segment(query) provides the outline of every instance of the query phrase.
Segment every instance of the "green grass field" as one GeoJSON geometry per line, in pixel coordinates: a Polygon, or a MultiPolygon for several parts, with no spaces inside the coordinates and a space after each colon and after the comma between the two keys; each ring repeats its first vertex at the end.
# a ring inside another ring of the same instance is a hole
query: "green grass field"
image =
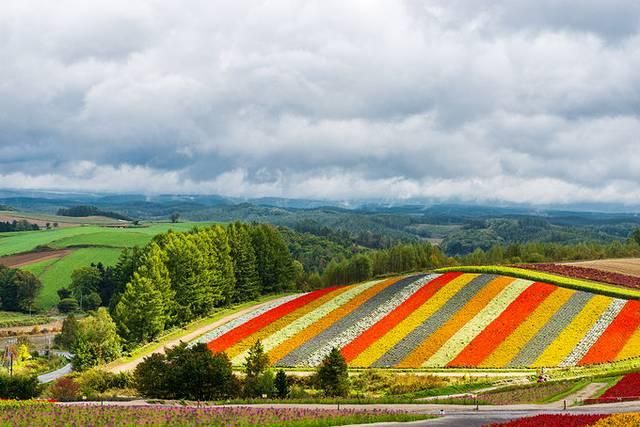
{"type": "Polygon", "coordinates": [[[33,273],[42,281],[43,288],[36,302],[36,307],[41,310],[46,310],[50,309],[56,305],[58,300],[57,290],[70,284],[72,272],[80,267],[87,266],[93,263],[101,262],[105,265],[112,265],[116,263],[121,250],[117,248],[85,248],[76,250],[62,258],[35,263],[22,268],[33,273]]]}
{"type": "Polygon", "coordinates": [[[171,229],[177,231],[187,231],[197,226],[206,226],[212,223],[185,222],[176,224],[164,223],[154,223],[147,227],[133,228],[109,228],[97,226],[83,226],[46,230],[10,233],[4,233],[0,241],[0,256],[9,255],[31,251],[38,246],[46,245],[57,248],[63,248],[73,246],[97,246],[130,247],[137,245],[143,245],[149,242],[154,235],[165,232],[171,229]]]}

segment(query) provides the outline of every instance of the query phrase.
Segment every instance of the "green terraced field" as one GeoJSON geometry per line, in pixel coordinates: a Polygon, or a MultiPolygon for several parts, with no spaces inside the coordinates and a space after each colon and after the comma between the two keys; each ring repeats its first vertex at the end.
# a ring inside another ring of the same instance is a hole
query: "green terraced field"
{"type": "Polygon", "coordinates": [[[72,272],[78,268],[89,265],[93,262],[101,262],[106,265],[111,265],[116,263],[121,250],[117,248],[84,248],[76,250],[62,258],[44,261],[32,264],[22,268],[25,270],[30,271],[40,278],[43,284],[43,288],[36,302],[37,309],[47,310],[55,306],[58,301],[57,290],[70,284],[72,272]]]}

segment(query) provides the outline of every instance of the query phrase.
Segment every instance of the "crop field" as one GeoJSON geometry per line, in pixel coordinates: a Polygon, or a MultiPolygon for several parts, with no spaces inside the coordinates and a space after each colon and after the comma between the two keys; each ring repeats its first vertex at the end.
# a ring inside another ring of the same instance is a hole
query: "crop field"
{"type": "Polygon", "coordinates": [[[48,310],[57,304],[58,300],[57,290],[63,287],[67,287],[71,282],[71,275],[74,270],[80,267],[89,265],[92,263],[101,262],[105,265],[111,265],[115,264],[120,253],[120,249],[114,248],[86,248],[75,250],[62,258],[54,259],[50,259],[39,262],[23,267],[24,270],[30,271],[40,279],[43,284],[43,288],[36,302],[37,309],[48,310]]]}
{"type": "Polygon", "coordinates": [[[608,272],[617,273],[633,276],[640,277],[640,258],[624,258],[622,259],[609,259],[589,261],[585,261],[566,263],[566,265],[571,265],[579,267],[586,267],[608,272]]]}
{"type": "Polygon", "coordinates": [[[519,265],[520,268],[537,271],[552,273],[574,278],[583,279],[607,283],[630,288],[640,289],[640,277],[633,276],[584,266],[564,264],[543,263],[537,264],[529,264],[519,265]]]}
{"type": "Polygon", "coordinates": [[[503,275],[448,272],[443,274],[415,275],[368,282],[356,285],[329,288],[275,300],[225,324],[198,339],[214,351],[225,351],[237,367],[244,362],[249,348],[259,338],[275,367],[316,367],[332,348],[339,347],[349,366],[359,368],[489,368],[496,369],[583,366],[640,357],[640,301],[621,299],[503,275]]]}
{"type": "Polygon", "coordinates": [[[4,211],[0,210],[0,221],[26,220],[32,223],[37,224],[42,227],[48,223],[52,224],[57,222],[59,228],[70,227],[86,224],[103,225],[120,224],[123,222],[111,218],[100,216],[78,217],[73,217],[54,215],[50,215],[41,213],[37,213],[10,211],[4,211]]]}

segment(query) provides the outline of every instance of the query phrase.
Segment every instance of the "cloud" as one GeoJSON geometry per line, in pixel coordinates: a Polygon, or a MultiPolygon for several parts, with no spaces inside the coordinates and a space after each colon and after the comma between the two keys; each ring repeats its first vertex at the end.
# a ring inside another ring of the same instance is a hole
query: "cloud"
{"type": "Polygon", "coordinates": [[[463,200],[522,202],[532,204],[602,202],[640,205],[640,195],[635,189],[640,173],[640,153],[635,142],[640,130],[640,11],[636,1],[553,2],[549,1],[405,1],[303,2],[287,0],[264,2],[192,1],[181,5],[152,0],[134,2],[99,0],[91,4],[70,0],[56,2],[30,0],[8,4],[0,13],[0,187],[131,192],[189,192],[247,196],[275,196],[349,199],[422,197],[463,200]]]}

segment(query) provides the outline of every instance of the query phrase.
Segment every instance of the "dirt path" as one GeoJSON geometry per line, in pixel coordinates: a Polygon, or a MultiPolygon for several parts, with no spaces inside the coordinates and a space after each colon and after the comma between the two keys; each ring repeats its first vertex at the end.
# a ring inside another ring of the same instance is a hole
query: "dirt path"
{"type": "MultiPolygon", "coordinates": [[[[592,383],[579,390],[575,393],[566,397],[566,398],[562,400],[566,400],[568,405],[575,405],[580,403],[586,399],[588,399],[596,395],[600,391],[609,385],[606,383],[592,383]]],[[[561,403],[560,401],[555,403],[561,403]]]]}
{"type": "Polygon", "coordinates": [[[156,349],[151,353],[143,355],[124,363],[112,363],[104,367],[106,370],[115,373],[123,372],[132,370],[146,357],[150,354],[156,353],[163,354],[167,348],[171,348],[183,342],[189,342],[228,322],[262,306],[265,304],[273,302],[273,300],[245,308],[199,328],[189,333],[168,341],[156,349]]]}
{"type": "Polygon", "coordinates": [[[15,268],[46,260],[62,258],[73,251],[69,249],[62,249],[58,250],[25,253],[23,254],[0,257],[0,264],[8,267],[15,268]]]}

